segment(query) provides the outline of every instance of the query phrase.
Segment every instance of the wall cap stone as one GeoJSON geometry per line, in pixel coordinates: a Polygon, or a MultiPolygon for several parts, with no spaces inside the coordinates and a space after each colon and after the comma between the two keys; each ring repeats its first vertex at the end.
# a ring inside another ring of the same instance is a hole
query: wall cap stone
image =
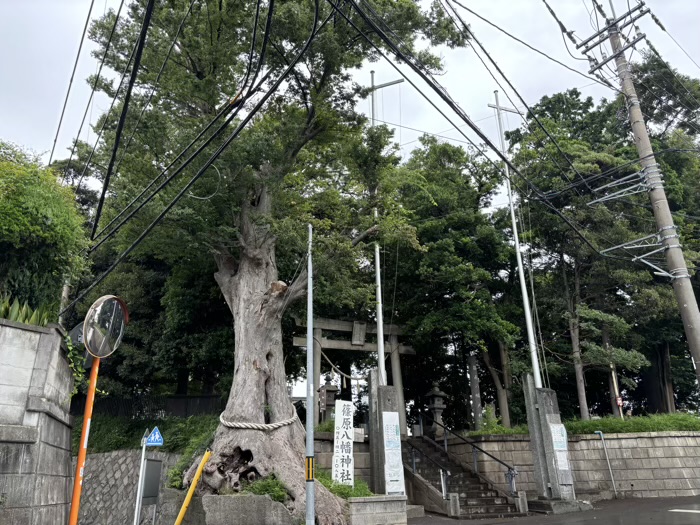
{"type": "Polygon", "coordinates": [[[0,442],[17,443],[36,443],[38,439],[38,429],[34,427],[18,425],[6,425],[2,424],[0,427],[0,442]]]}
{"type": "Polygon", "coordinates": [[[376,496],[360,497],[352,497],[348,499],[349,503],[364,503],[400,501],[407,501],[407,495],[374,495],[376,496]]]}
{"type": "Polygon", "coordinates": [[[63,409],[53,402],[41,397],[33,396],[29,396],[26,406],[26,410],[28,411],[45,413],[60,422],[68,426],[72,426],[72,421],[67,408],[63,409]]]}
{"type": "MultiPolygon", "coordinates": [[[[696,437],[700,438],[700,431],[660,431],[656,432],[616,433],[604,433],[605,439],[624,439],[647,438],[680,437],[696,437]]],[[[530,438],[529,434],[492,434],[468,438],[464,438],[475,443],[492,442],[528,442],[530,438]]],[[[597,434],[590,434],[570,434],[568,437],[569,441],[601,440],[597,434]]],[[[448,440],[448,445],[454,444],[465,443],[461,439],[451,436],[448,440]]]]}
{"type": "Polygon", "coordinates": [[[56,331],[56,329],[52,327],[43,327],[21,323],[4,319],[0,319],[0,326],[5,326],[26,331],[44,334],[54,334],[56,331]]]}

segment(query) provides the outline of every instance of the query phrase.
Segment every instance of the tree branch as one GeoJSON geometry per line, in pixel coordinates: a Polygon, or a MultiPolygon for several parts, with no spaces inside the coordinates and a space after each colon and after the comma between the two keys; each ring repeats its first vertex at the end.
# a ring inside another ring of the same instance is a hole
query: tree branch
{"type": "Polygon", "coordinates": [[[352,239],[352,247],[354,247],[368,237],[375,234],[379,231],[379,226],[375,224],[369,228],[352,239]]]}

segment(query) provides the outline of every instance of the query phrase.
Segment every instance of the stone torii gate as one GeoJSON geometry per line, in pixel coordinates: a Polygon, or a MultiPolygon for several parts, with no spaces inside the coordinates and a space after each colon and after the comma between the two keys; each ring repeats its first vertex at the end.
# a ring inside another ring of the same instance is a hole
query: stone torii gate
{"type": "MultiPolygon", "coordinates": [[[[318,392],[320,387],[321,357],[321,351],[334,350],[342,350],[372,352],[378,352],[377,344],[365,341],[367,334],[377,334],[377,325],[359,321],[343,321],[324,318],[314,318],[314,369],[313,373],[314,391],[318,392]],[[332,333],[343,338],[335,339],[324,337],[332,333]]],[[[390,354],[393,384],[396,388],[399,411],[401,434],[407,435],[406,414],[400,358],[400,354],[415,355],[415,351],[412,347],[399,343],[399,336],[404,334],[399,326],[384,324],[384,333],[389,339],[384,343],[390,354]]],[[[307,338],[303,336],[295,336],[292,341],[294,346],[306,348],[307,338]]],[[[319,422],[319,407],[316,401],[314,408],[314,421],[317,426],[319,422]]],[[[295,318],[296,325],[300,327],[306,327],[306,319],[295,318]]]]}

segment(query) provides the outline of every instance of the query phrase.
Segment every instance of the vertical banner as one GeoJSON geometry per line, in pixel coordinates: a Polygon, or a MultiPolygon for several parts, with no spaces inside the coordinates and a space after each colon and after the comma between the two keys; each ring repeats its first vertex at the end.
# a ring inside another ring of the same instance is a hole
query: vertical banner
{"type": "Polygon", "coordinates": [[[354,407],[351,401],[336,400],[335,405],[335,423],[334,450],[332,466],[332,476],[333,480],[339,483],[354,486],[354,471],[353,438],[354,434],[353,425],[353,417],[354,407]]]}
{"type": "Polygon", "coordinates": [[[405,488],[402,457],[401,454],[401,442],[399,418],[398,412],[382,412],[385,460],[385,483],[387,495],[405,495],[405,488]]]}

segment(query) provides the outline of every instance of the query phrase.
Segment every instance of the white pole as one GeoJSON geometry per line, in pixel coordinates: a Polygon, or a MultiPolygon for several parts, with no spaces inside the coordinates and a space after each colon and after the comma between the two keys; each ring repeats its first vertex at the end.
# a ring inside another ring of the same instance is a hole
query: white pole
{"type": "Polygon", "coordinates": [[[308,265],[307,270],[308,276],[307,299],[307,397],[306,424],[306,525],[315,525],[315,496],[314,473],[314,400],[314,376],[313,301],[313,274],[312,251],[312,225],[308,224],[308,265]]]}
{"type": "MultiPolygon", "coordinates": [[[[387,380],[385,364],[385,357],[383,323],[383,308],[382,299],[381,276],[380,248],[379,243],[375,241],[374,245],[375,259],[375,276],[376,298],[377,341],[378,361],[380,380],[380,385],[387,385],[387,380]]],[[[371,71],[371,126],[375,127],[376,103],[376,91],[374,77],[374,71],[371,71]]],[[[378,220],[378,211],[376,207],[374,209],[374,219],[378,220]]]]}
{"type": "MultiPolygon", "coordinates": [[[[536,388],[542,388],[542,383],[540,367],[532,322],[532,318],[528,293],[521,256],[518,232],[513,199],[510,182],[510,174],[508,164],[505,165],[506,183],[506,188],[508,195],[516,257],[525,318],[526,328],[535,385],[536,388]]],[[[494,90],[497,114],[497,120],[502,153],[505,157],[506,151],[501,111],[498,98],[498,91],[494,90]]]]}
{"type": "Polygon", "coordinates": [[[148,428],[142,438],[142,451],[140,464],[139,473],[137,484],[137,493],[136,498],[134,520],[133,525],[139,525],[140,518],[141,504],[143,485],[143,477],[145,462],[146,443],[149,433],[148,428]]]}

